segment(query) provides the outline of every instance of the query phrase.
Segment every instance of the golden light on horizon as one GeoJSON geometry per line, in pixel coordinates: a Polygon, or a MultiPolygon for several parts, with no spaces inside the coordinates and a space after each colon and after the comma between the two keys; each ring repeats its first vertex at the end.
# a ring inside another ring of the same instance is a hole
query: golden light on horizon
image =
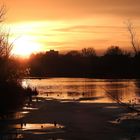
{"type": "Polygon", "coordinates": [[[131,50],[131,46],[128,32],[124,23],[124,21],[131,19],[134,24],[137,28],[136,32],[140,35],[140,30],[139,26],[140,20],[139,7],[140,1],[135,2],[131,2],[131,0],[127,0],[127,3],[123,1],[119,0],[118,1],[106,0],[103,2],[100,0],[89,0],[85,1],[77,0],[57,0],[59,1],[51,0],[34,0],[36,1],[28,0],[20,1],[16,0],[12,0],[8,1],[4,0],[8,9],[9,9],[7,16],[7,22],[10,26],[15,38],[18,36],[29,36],[35,39],[18,39],[15,44],[14,54],[22,56],[27,56],[34,52],[42,52],[47,50],[52,49],[65,52],[71,50],[80,50],[86,47],[92,47],[99,52],[104,52],[109,46],[115,45],[126,50],[131,50]]]}
{"type": "Polygon", "coordinates": [[[41,46],[37,41],[36,43],[33,39],[32,41],[30,36],[23,36],[21,37],[16,40],[15,40],[14,44],[13,51],[12,51],[14,55],[22,57],[29,57],[30,54],[31,56],[31,54],[39,51],[41,47],[41,46]]]}

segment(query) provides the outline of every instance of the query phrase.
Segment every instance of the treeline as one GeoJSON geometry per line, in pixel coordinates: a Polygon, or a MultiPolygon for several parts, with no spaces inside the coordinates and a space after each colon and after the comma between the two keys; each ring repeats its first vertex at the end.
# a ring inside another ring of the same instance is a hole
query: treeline
{"type": "Polygon", "coordinates": [[[106,78],[140,78],[140,53],[134,54],[121,50],[118,46],[111,46],[111,47],[107,49],[103,56],[97,56],[96,51],[92,48],[85,48],[80,51],[70,51],[65,54],[60,54],[54,51],[52,51],[44,53],[40,53],[31,55],[31,56],[28,63],[28,67],[30,70],[30,76],[37,77],[35,76],[42,77],[85,77],[106,78]]]}

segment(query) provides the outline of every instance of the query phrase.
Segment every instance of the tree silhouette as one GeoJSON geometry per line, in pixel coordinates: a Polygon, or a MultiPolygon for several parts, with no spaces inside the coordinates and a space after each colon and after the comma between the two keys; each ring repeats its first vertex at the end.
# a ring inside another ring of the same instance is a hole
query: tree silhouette
{"type": "Polygon", "coordinates": [[[113,46],[109,47],[105,53],[105,56],[119,56],[123,55],[123,51],[117,46],[113,46]]]}
{"type": "Polygon", "coordinates": [[[136,35],[133,24],[129,19],[126,24],[127,26],[128,31],[130,35],[131,44],[135,54],[136,56],[138,54],[140,50],[139,49],[139,45],[137,44],[136,35]]]}
{"type": "MultiPolygon", "coordinates": [[[[13,44],[9,42],[9,33],[2,31],[2,27],[1,26],[0,35],[0,117],[12,111],[14,111],[21,106],[21,108],[27,96],[26,88],[23,88],[21,82],[21,74],[24,73],[24,69],[20,69],[19,63],[15,60],[11,54],[12,48],[13,48],[13,44]]],[[[5,16],[5,10],[3,5],[0,9],[0,23],[3,22],[4,14],[5,16]]],[[[31,93],[32,94],[34,91],[31,93]]]]}
{"type": "MultiPolygon", "coordinates": [[[[10,36],[9,32],[4,31],[2,27],[3,26],[0,26],[1,30],[0,31],[0,81],[3,82],[7,82],[12,80],[13,82],[15,79],[15,83],[18,79],[19,71],[18,67],[19,68],[16,61],[12,58],[12,54],[11,52],[13,47],[13,43],[10,43],[9,40],[9,36],[10,36]]],[[[1,20],[0,24],[1,23],[5,20],[3,20],[6,12],[6,9],[4,5],[2,7],[1,5],[0,12],[0,22],[1,20]]]]}
{"type": "Polygon", "coordinates": [[[70,56],[74,56],[72,57],[76,56],[80,56],[80,52],[75,50],[71,50],[73,51],[70,51],[65,55],[70,56]]]}
{"type": "Polygon", "coordinates": [[[87,57],[96,57],[96,55],[97,57],[96,52],[94,48],[83,48],[81,52],[82,54],[82,56],[87,57]]]}
{"type": "Polygon", "coordinates": [[[5,5],[2,5],[0,8],[0,22],[2,22],[5,14],[6,14],[6,10],[5,5]]]}

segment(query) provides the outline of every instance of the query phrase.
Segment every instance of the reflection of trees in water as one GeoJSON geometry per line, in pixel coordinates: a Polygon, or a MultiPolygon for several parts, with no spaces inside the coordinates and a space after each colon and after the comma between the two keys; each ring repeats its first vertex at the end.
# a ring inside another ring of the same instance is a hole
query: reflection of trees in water
{"type": "Polygon", "coordinates": [[[94,97],[96,92],[96,85],[89,84],[89,83],[85,81],[82,85],[78,86],[77,85],[75,86],[69,86],[70,89],[74,91],[68,91],[67,94],[68,96],[75,97],[79,97],[77,96],[82,97],[94,97]]]}
{"type": "Polygon", "coordinates": [[[135,90],[136,95],[140,96],[140,80],[137,80],[134,82],[136,87],[135,90]]]}
{"type": "Polygon", "coordinates": [[[118,81],[117,79],[117,83],[115,80],[111,82],[109,84],[109,81],[105,87],[106,90],[109,95],[116,100],[119,100],[123,102],[130,102],[134,100],[137,96],[140,96],[140,80],[138,81],[137,79],[136,83],[134,80],[120,80],[118,81]]]}
{"type": "Polygon", "coordinates": [[[94,84],[90,85],[85,81],[83,93],[82,92],[83,97],[94,97],[96,93],[97,84],[96,86],[96,84],[92,85],[94,84]]]}
{"type": "Polygon", "coordinates": [[[104,96],[104,93],[108,94],[109,96],[107,97],[124,102],[129,102],[134,99],[138,96],[140,96],[140,80],[137,80],[136,82],[133,80],[122,80],[118,79],[116,80],[112,79],[114,80],[106,80],[103,82],[102,83],[100,82],[89,83],[85,81],[85,83],[81,85],[76,85],[76,88],[72,87],[69,87],[75,89],[73,90],[69,90],[69,92],[67,92],[68,96],[73,97],[82,97],[87,98],[93,97],[104,96]]]}
{"type": "Polygon", "coordinates": [[[126,99],[125,90],[123,90],[129,86],[125,83],[120,82],[120,80],[118,81],[119,80],[114,80],[105,85],[106,93],[110,95],[113,99],[118,100],[123,100],[125,97],[126,99]]]}
{"type": "Polygon", "coordinates": [[[120,89],[127,88],[129,86],[127,84],[121,83],[115,83],[117,82],[113,83],[115,82],[107,84],[106,83],[106,87],[113,89],[117,89],[115,88],[120,89]]]}
{"type": "Polygon", "coordinates": [[[117,88],[114,90],[109,89],[111,90],[106,90],[109,92],[107,92],[113,99],[118,100],[122,100],[123,99],[122,92],[123,91],[119,90],[117,88]]]}
{"type": "Polygon", "coordinates": [[[81,92],[77,92],[79,91],[75,92],[77,91],[73,92],[67,92],[67,95],[71,97],[76,97],[81,95],[81,92]]]}

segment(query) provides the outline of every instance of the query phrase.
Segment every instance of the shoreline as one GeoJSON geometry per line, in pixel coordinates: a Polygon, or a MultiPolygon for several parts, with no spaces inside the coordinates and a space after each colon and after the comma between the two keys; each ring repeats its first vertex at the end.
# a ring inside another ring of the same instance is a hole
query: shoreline
{"type": "Polygon", "coordinates": [[[30,108],[39,108],[35,110],[32,110],[22,118],[10,121],[10,124],[14,125],[15,123],[16,131],[11,132],[15,135],[16,133],[20,135],[22,140],[36,140],[36,139],[40,140],[53,139],[58,140],[56,139],[67,140],[89,140],[93,139],[104,140],[102,139],[115,140],[126,139],[130,139],[132,134],[140,138],[139,134],[140,126],[139,124],[140,120],[138,119],[133,119],[131,116],[132,112],[129,110],[120,106],[116,103],[86,103],[76,102],[71,100],[67,100],[64,102],[60,101],[62,100],[40,98],[37,103],[34,99],[30,108]],[[23,124],[26,123],[27,128],[22,129],[20,127],[21,120],[23,124]],[[135,128],[139,129],[135,133],[130,131],[137,129],[135,128]],[[126,117],[130,116],[130,118],[123,119],[126,115],[126,117]],[[33,126],[30,128],[28,128],[29,125],[33,126]],[[57,125],[55,127],[54,121],[57,125]],[[50,126],[45,128],[48,124],[50,126]]]}
{"type": "Polygon", "coordinates": [[[71,77],[67,76],[35,76],[37,77],[32,76],[34,77],[30,76],[29,77],[25,77],[22,79],[39,79],[39,80],[43,79],[58,78],[84,78],[93,79],[97,79],[101,80],[99,79],[104,80],[102,79],[109,80],[140,80],[140,77],[90,77],[92,76],[88,77],[84,76],[86,77],[82,76],[84,77],[80,76],[75,77],[77,76],[69,76],[71,77]]]}
{"type": "MultiPolygon", "coordinates": [[[[37,110],[32,111],[23,118],[24,121],[28,124],[54,124],[54,120],[58,124],[59,124],[65,127],[64,128],[59,130],[63,130],[63,132],[61,131],[57,131],[54,129],[51,130],[51,133],[47,133],[48,130],[39,130],[37,131],[42,132],[46,132],[42,134],[37,134],[27,133],[23,134],[23,140],[34,139],[38,138],[37,139],[41,140],[55,138],[55,139],[74,140],[81,139],[85,140],[96,139],[102,140],[103,139],[107,139],[111,140],[115,136],[114,140],[126,138],[129,138],[130,130],[129,130],[131,119],[121,121],[117,124],[113,123],[109,123],[112,122],[110,121],[117,120],[117,122],[120,115],[130,113],[130,111],[125,108],[118,106],[118,104],[114,103],[90,103],[68,102],[62,102],[59,100],[44,100],[44,102],[40,103],[40,108],[37,110]],[[122,127],[124,128],[123,133],[122,131],[122,127]]],[[[138,121],[134,120],[134,125],[136,125],[138,121]]]]}

